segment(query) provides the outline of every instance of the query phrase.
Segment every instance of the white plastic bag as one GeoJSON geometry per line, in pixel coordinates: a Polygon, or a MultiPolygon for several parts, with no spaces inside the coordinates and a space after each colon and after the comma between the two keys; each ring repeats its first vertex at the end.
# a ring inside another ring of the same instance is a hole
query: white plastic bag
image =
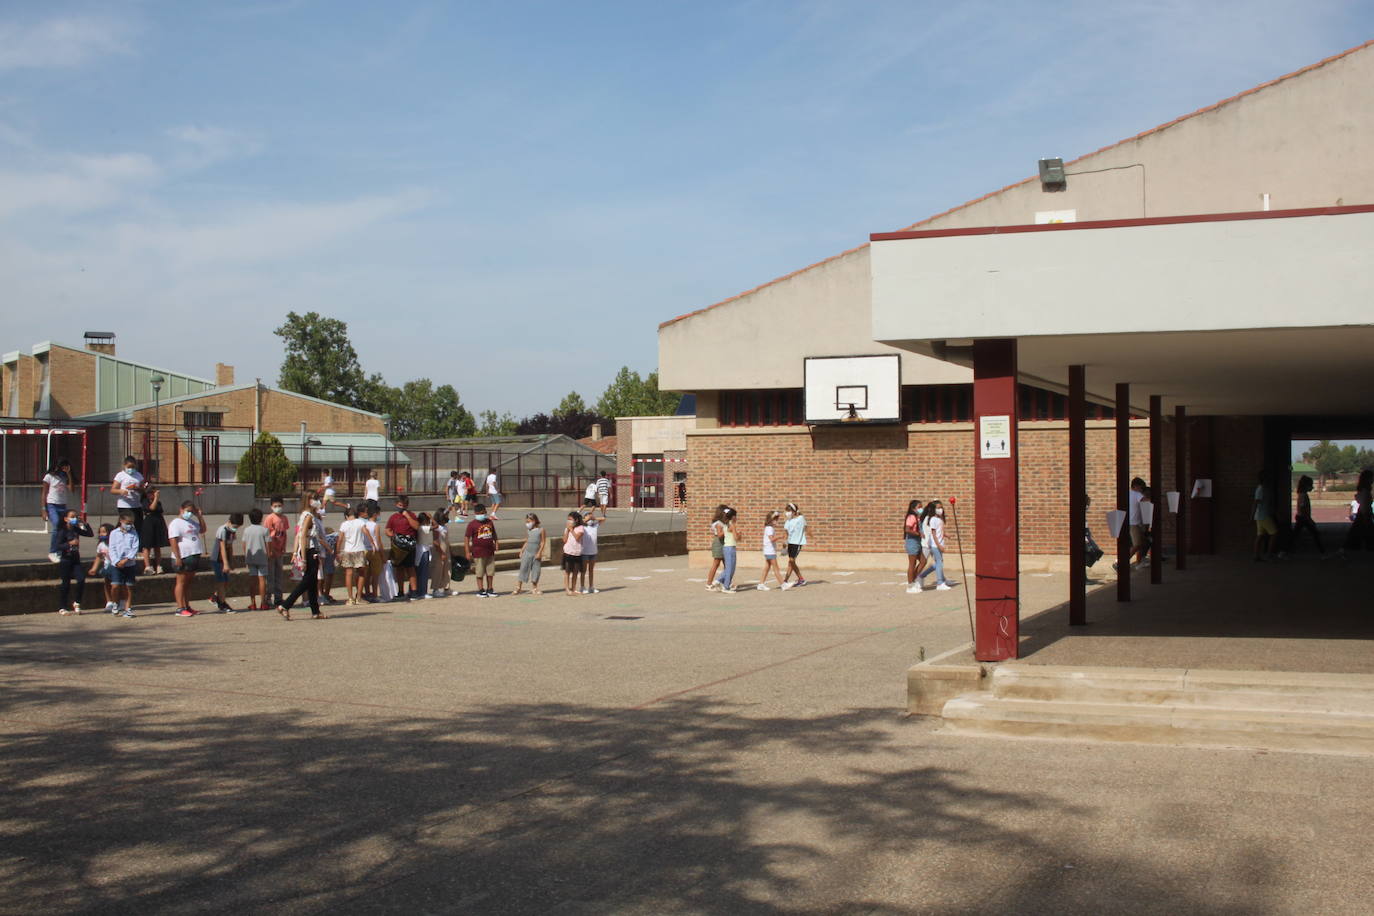
{"type": "Polygon", "coordinates": [[[378,596],[381,601],[393,601],[397,593],[396,577],[391,563],[388,559],[384,564],[377,587],[378,596]]]}

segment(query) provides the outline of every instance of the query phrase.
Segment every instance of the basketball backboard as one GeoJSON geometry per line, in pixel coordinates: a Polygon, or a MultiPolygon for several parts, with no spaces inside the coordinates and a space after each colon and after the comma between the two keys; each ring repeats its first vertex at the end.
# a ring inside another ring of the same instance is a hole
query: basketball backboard
{"type": "Polygon", "coordinates": [[[860,423],[900,422],[900,354],[863,356],[804,357],[804,406],[806,423],[815,425],[851,422],[860,423]]]}

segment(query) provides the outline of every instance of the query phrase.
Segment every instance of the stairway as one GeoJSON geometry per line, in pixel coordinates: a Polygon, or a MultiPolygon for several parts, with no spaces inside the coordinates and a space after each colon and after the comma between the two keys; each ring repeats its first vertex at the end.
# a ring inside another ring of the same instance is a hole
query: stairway
{"type": "Polygon", "coordinates": [[[1351,755],[1374,755],[1374,675],[1169,669],[1093,668],[1009,664],[998,666],[989,679],[990,689],[956,696],[943,706],[944,731],[959,734],[1145,743],[1182,746],[1235,747],[1351,755]]]}

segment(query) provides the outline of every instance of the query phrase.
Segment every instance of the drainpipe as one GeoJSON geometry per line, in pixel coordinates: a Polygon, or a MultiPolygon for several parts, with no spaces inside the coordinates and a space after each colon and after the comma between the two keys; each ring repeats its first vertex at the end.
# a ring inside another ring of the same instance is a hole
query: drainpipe
{"type": "Polygon", "coordinates": [[[261,400],[262,384],[260,378],[255,378],[255,408],[254,437],[255,441],[261,432],[261,400]]]}

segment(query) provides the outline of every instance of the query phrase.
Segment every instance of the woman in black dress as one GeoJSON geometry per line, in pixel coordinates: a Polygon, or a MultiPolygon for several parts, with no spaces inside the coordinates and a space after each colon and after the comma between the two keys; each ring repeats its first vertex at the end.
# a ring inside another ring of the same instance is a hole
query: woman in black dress
{"type": "Polygon", "coordinates": [[[162,508],[159,489],[155,486],[148,491],[140,535],[140,543],[145,570],[145,574],[153,574],[162,572],[162,549],[169,546],[167,527],[162,508]]]}

